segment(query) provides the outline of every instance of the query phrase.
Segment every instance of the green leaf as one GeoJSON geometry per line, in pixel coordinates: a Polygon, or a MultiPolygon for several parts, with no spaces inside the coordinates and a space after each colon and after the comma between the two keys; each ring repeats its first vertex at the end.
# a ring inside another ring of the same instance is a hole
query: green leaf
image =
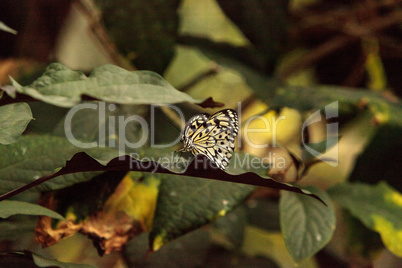
{"type": "Polygon", "coordinates": [[[236,24],[255,47],[274,60],[280,56],[285,44],[288,24],[287,18],[288,0],[273,0],[269,1],[259,0],[250,0],[246,1],[236,0],[218,0],[219,5],[232,21],[236,24]]]}
{"type": "Polygon", "coordinates": [[[215,221],[212,225],[216,234],[222,235],[226,239],[229,244],[228,247],[240,250],[243,243],[244,238],[245,228],[248,222],[248,214],[245,206],[239,206],[224,216],[215,221]]]}
{"type": "Polygon", "coordinates": [[[23,133],[27,126],[29,122],[33,119],[32,115],[31,110],[28,104],[24,103],[14,103],[16,104],[11,104],[3,106],[0,106],[0,144],[10,144],[16,141],[19,136],[23,133]]]}
{"type": "MultiPolygon", "coordinates": [[[[42,183],[42,188],[48,184],[60,182],[57,187],[61,188],[73,183],[65,177],[63,181],[55,180],[49,181],[61,175],[80,173],[87,171],[126,171],[130,170],[137,171],[169,174],[162,184],[158,204],[159,210],[155,214],[151,243],[154,251],[165,243],[175,238],[214,220],[230,211],[249,195],[254,188],[253,185],[270,187],[292,191],[313,197],[323,202],[319,197],[311,193],[288,184],[277,182],[269,178],[265,178],[251,172],[242,173],[240,169],[229,168],[236,174],[227,173],[216,167],[211,166],[209,160],[203,155],[196,156],[183,173],[175,173],[164,167],[166,159],[162,159],[162,165],[149,159],[143,162],[128,156],[116,157],[109,161],[110,154],[105,156],[102,160],[98,160],[83,152],[74,155],[72,159],[66,163],[66,166],[54,172],[37,179],[0,197],[3,200],[42,183]],[[190,179],[183,176],[200,177],[190,179]],[[172,214],[166,215],[164,211],[168,211],[172,214]],[[203,180],[199,178],[207,178],[213,180],[203,180]],[[193,213],[197,213],[198,217],[194,217],[193,213]],[[184,213],[178,216],[177,213],[184,213]],[[168,204],[173,201],[173,205],[168,204]],[[183,218],[185,221],[180,222],[183,218]]],[[[80,182],[84,180],[75,180],[74,183],[80,182]]]]}
{"type": "Polygon", "coordinates": [[[157,251],[147,256],[148,246],[148,237],[149,233],[145,233],[137,237],[127,244],[124,250],[124,255],[129,267],[177,267],[202,267],[208,253],[208,250],[211,242],[208,232],[202,230],[198,230],[181,237],[157,251]]]}
{"type": "Polygon", "coordinates": [[[34,237],[35,229],[37,225],[37,218],[35,217],[24,215],[16,215],[12,217],[5,220],[0,219],[0,241],[6,240],[8,241],[12,241],[16,240],[20,241],[24,239],[29,236],[29,242],[34,237]],[[18,232],[18,236],[14,235],[18,232]]]}
{"type": "Polygon", "coordinates": [[[229,267],[233,268],[254,267],[275,268],[284,267],[286,266],[280,266],[274,262],[275,261],[264,256],[255,256],[253,257],[241,254],[237,252],[229,250],[223,247],[217,245],[213,245],[209,250],[206,262],[203,265],[203,267],[229,267]]]}
{"type": "MultiPolygon", "coordinates": [[[[72,117],[66,117],[66,119],[60,120],[57,125],[53,130],[52,134],[64,137],[68,133],[81,142],[89,143],[93,142],[97,142],[103,146],[118,149],[127,153],[135,151],[139,151],[139,148],[133,148],[127,144],[136,144],[143,138],[145,126],[141,126],[141,122],[135,120],[129,121],[128,117],[138,116],[145,119],[149,114],[149,110],[148,106],[140,105],[118,105],[106,103],[99,103],[96,109],[85,109],[77,110],[72,117]],[[127,119],[127,124],[121,124],[111,120],[119,118],[123,118],[127,119]],[[113,106],[113,110],[108,108],[113,106]]],[[[146,143],[142,148],[147,146],[146,143]]]]}
{"type": "Polygon", "coordinates": [[[306,87],[296,86],[276,86],[274,97],[263,91],[258,92],[260,98],[267,101],[275,107],[281,107],[285,106],[303,111],[308,111],[316,109],[320,109],[333,102],[339,101],[340,105],[340,115],[342,111],[349,112],[353,111],[353,106],[357,106],[362,97],[369,96],[369,92],[361,90],[350,90],[349,88],[345,88],[333,86],[306,87]],[[302,95],[298,94],[303,91],[302,95]]]}
{"type": "Polygon", "coordinates": [[[1,21],[0,22],[0,30],[3,31],[8,32],[15,35],[18,33],[17,31],[11,28],[1,21]]]}
{"type": "Polygon", "coordinates": [[[346,210],[342,210],[342,218],[345,222],[346,231],[347,235],[345,240],[346,244],[345,253],[346,251],[348,257],[353,258],[357,258],[361,259],[360,263],[364,261],[368,264],[369,263],[374,263],[385,248],[382,242],[381,237],[378,233],[367,228],[360,220],[353,216],[346,210]]]}
{"type": "MultiPolygon", "coordinates": [[[[67,162],[65,167],[61,168],[54,172],[41,177],[34,181],[0,197],[0,200],[4,200],[21,192],[48,181],[45,185],[56,187],[57,183],[64,182],[60,180],[51,180],[57,177],[64,175],[90,171],[136,171],[168,174],[204,178],[229,182],[234,182],[243,184],[268,187],[295,192],[310,196],[324,203],[318,196],[307,191],[291,185],[292,184],[278,182],[268,177],[264,177],[252,172],[245,172],[239,168],[228,168],[229,173],[223,171],[212,164],[206,156],[199,154],[187,166],[185,172],[179,172],[184,169],[176,167],[178,163],[172,163],[172,155],[168,156],[159,154],[143,157],[144,161],[139,160],[127,155],[123,156],[113,157],[118,153],[114,151],[110,152],[104,148],[98,148],[100,149],[87,151],[92,155],[96,155],[96,159],[84,152],[77,153],[67,162]],[[155,156],[158,161],[152,161],[155,156]]],[[[242,165],[250,165],[250,162],[245,161],[241,161],[242,165]]],[[[67,185],[71,185],[71,181],[67,181],[67,185]]],[[[251,163],[251,167],[256,163],[251,163]]],[[[235,154],[235,161],[237,157],[235,154]]]]}
{"type": "Polygon", "coordinates": [[[157,206],[149,243],[151,250],[155,251],[168,242],[184,234],[215,220],[229,212],[241,202],[254,190],[254,186],[218,181],[203,180],[198,178],[189,178],[173,176],[167,176],[161,183],[158,198],[157,206]]]}
{"type": "Polygon", "coordinates": [[[276,232],[280,230],[280,223],[279,218],[280,218],[278,202],[273,200],[268,200],[264,198],[262,199],[254,199],[249,202],[248,211],[248,223],[253,226],[261,228],[271,232],[276,232]],[[263,211],[265,217],[261,217],[261,213],[263,211]]]}
{"type": "Polygon", "coordinates": [[[337,185],[327,190],[331,197],[335,200],[343,207],[349,210],[351,214],[361,220],[366,227],[380,233],[383,242],[387,248],[397,256],[402,257],[402,194],[397,191],[384,182],[375,185],[371,185],[360,183],[353,183],[345,182],[337,185]]]}
{"type": "Polygon", "coordinates": [[[124,54],[138,69],[153,70],[161,75],[174,55],[175,41],[176,32],[178,25],[178,19],[177,10],[180,0],[139,0],[126,2],[123,6],[119,0],[96,0],[95,2],[102,11],[102,20],[108,32],[108,36],[111,38],[118,48],[120,53],[124,54]]]}
{"type": "Polygon", "coordinates": [[[377,183],[382,180],[386,180],[388,184],[395,188],[400,192],[402,192],[402,186],[400,178],[402,178],[402,170],[400,167],[400,153],[402,150],[402,139],[398,138],[402,136],[402,106],[382,102],[370,108],[373,115],[372,122],[376,122],[377,126],[373,126],[375,133],[371,136],[371,140],[362,153],[357,158],[355,167],[350,176],[349,180],[355,182],[364,182],[372,184],[377,183]]]}
{"type": "Polygon", "coordinates": [[[283,84],[277,80],[272,79],[265,74],[266,63],[263,56],[257,51],[255,51],[247,47],[236,47],[224,43],[214,42],[209,39],[189,36],[180,37],[180,42],[186,45],[196,47],[209,58],[222,66],[235,70],[243,76],[250,87],[255,91],[257,96],[270,96],[269,100],[271,100],[274,95],[274,91],[279,83],[281,85],[283,84]]]}
{"type": "Polygon", "coordinates": [[[55,259],[49,259],[35,253],[32,253],[32,257],[34,261],[35,264],[40,267],[51,267],[70,268],[94,268],[97,266],[86,264],[81,264],[71,263],[61,262],[55,259]]]}
{"type": "Polygon", "coordinates": [[[28,95],[35,99],[62,107],[72,107],[80,103],[82,95],[87,95],[100,100],[122,104],[169,104],[185,102],[197,103],[201,105],[209,106],[220,105],[208,99],[204,101],[200,100],[196,100],[187,94],[179,91],[173,87],[158,74],[148,71],[135,71],[131,72],[113,65],[105,65],[95,68],[88,77],[79,71],[74,71],[58,63],[52,63],[47,68],[44,74],[35,81],[30,86],[22,86],[12,79],[12,84],[16,87],[17,92],[28,95]]]}
{"type": "MultiPolygon", "coordinates": [[[[34,114],[35,118],[29,125],[27,129],[27,133],[44,134],[54,134],[55,130],[54,130],[59,124],[63,135],[57,135],[59,136],[65,136],[64,122],[67,112],[68,114],[69,109],[55,106],[53,105],[41,102],[30,102],[29,104],[33,114],[34,114]]],[[[83,111],[89,110],[94,111],[89,109],[84,109],[83,111]]],[[[74,132],[73,134],[75,138],[76,137],[74,132]]],[[[77,135],[77,139],[79,138],[77,135]]]]}
{"type": "Polygon", "coordinates": [[[334,209],[330,200],[326,193],[314,187],[307,187],[308,190],[316,194],[322,198],[328,206],[325,206],[316,200],[304,196],[299,194],[289,192],[281,191],[280,204],[279,202],[280,214],[280,223],[286,246],[290,254],[295,261],[299,262],[306,258],[311,257],[320,250],[331,240],[335,227],[335,221],[336,221],[334,209]]]}
{"type": "MultiPolygon", "coordinates": [[[[31,182],[64,166],[67,159],[71,158],[74,154],[84,150],[74,146],[66,139],[58,137],[43,135],[28,135],[20,137],[19,142],[0,147],[0,193],[4,193],[31,182]]],[[[68,175],[63,176],[57,179],[49,181],[35,188],[40,191],[54,190],[69,186],[75,183],[86,181],[95,176],[95,172],[87,172],[68,175]]],[[[98,158],[106,157],[112,153],[112,157],[116,156],[110,148],[94,148],[85,151],[98,158]]]]}
{"type": "Polygon", "coordinates": [[[64,220],[64,218],[59,214],[53,211],[41,206],[34,204],[26,202],[18,201],[11,201],[5,200],[1,202],[0,203],[0,217],[3,218],[7,218],[13,215],[21,214],[24,215],[42,215],[51,217],[60,220],[64,220]]]}

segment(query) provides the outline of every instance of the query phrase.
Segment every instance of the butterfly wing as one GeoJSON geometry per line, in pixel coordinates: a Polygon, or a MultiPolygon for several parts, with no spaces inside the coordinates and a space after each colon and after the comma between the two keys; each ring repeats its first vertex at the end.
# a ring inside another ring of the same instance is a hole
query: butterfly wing
{"type": "Polygon", "coordinates": [[[224,170],[227,165],[228,165],[234,149],[234,139],[238,133],[238,119],[237,114],[234,110],[229,109],[220,111],[213,115],[204,123],[199,126],[199,128],[192,133],[192,138],[194,147],[192,151],[193,155],[202,154],[206,156],[220,168],[224,170]]]}
{"type": "Polygon", "coordinates": [[[236,137],[238,135],[239,125],[237,112],[231,109],[226,109],[224,110],[218,111],[218,112],[212,115],[208,121],[208,123],[212,123],[212,121],[216,124],[223,128],[227,128],[231,130],[233,134],[233,137],[236,137]]]}
{"type": "Polygon", "coordinates": [[[191,118],[190,119],[185,127],[183,137],[186,137],[191,138],[196,131],[204,124],[208,121],[209,114],[203,113],[205,114],[202,114],[196,115],[191,118]]]}

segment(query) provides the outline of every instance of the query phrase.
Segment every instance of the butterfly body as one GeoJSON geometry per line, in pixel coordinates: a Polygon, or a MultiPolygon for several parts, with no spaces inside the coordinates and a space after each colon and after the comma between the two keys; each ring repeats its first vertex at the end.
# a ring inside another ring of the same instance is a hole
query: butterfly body
{"type": "Polygon", "coordinates": [[[222,110],[210,116],[207,114],[200,114],[192,117],[186,125],[182,139],[184,147],[178,151],[188,152],[189,151],[194,155],[203,154],[210,160],[223,170],[228,164],[234,149],[234,140],[238,133],[239,126],[237,113],[231,109],[225,109],[227,110],[222,110]]]}

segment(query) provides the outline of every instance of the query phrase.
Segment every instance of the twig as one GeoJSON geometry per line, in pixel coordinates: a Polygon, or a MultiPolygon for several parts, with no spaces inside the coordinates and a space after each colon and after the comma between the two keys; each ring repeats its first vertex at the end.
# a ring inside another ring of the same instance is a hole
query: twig
{"type": "Polygon", "coordinates": [[[32,188],[47,181],[56,177],[60,175],[59,174],[58,172],[54,172],[47,175],[33,181],[20,187],[6,193],[0,196],[0,201],[2,201],[12,197],[16,195],[32,188]]]}
{"type": "Polygon", "coordinates": [[[202,73],[197,76],[192,80],[183,86],[178,89],[179,91],[186,92],[193,87],[205,79],[215,75],[218,74],[219,68],[219,66],[215,63],[213,62],[208,70],[202,73]]]}
{"type": "Polygon", "coordinates": [[[351,71],[347,77],[343,82],[342,85],[346,87],[353,87],[358,86],[358,84],[362,81],[365,70],[365,66],[367,55],[364,53],[362,53],[358,60],[356,62],[351,69],[351,71]]]}
{"type": "Polygon", "coordinates": [[[339,35],[329,40],[323,44],[317,47],[312,51],[284,68],[279,72],[279,77],[282,79],[286,79],[290,75],[295,72],[308,67],[314,64],[319,60],[327,55],[328,55],[350,43],[359,39],[343,35],[339,35]]]}
{"type": "Polygon", "coordinates": [[[293,16],[302,17],[298,27],[304,29],[309,28],[316,27],[335,28],[330,25],[338,25],[342,24],[349,18],[356,18],[360,14],[374,13],[378,9],[387,7],[391,9],[395,6],[402,3],[402,0],[387,0],[383,1],[370,2],[370,4],[362,4],[355,8],[340,8],[326,12],[322,12],[318,13],[303,9],[301,12],[293,12],[293,16]]]}
{"type": "MultiPolygon", "coordinates": [[[[380,31],[393,25],[402,23],[402,11],[399,10],[382,17],[377,16],[373,19],[364,23],[359,23],[351,19],[346,24],[343,19],[341,23],[335,22],[335,18],[330,18],[326,19],[323,17],[320,23],[321,26],[325,26],[328,28],[340,29],[345,35],[339,35],[334,37],[323,44],[317,47],[309,53],[284,68],[279,74],[280,78],[285,79],[290,75],[295,72],[313,65],[319,60],[324,57],[352,42],[359,40],[361,38],[372,35],[380,31]],[[323,19],[325,23],[321,23],[323,19]],[[333,22],[336,24],[331,24],[333,22]]],[[[335,11],[331,12],[327,12],[325,16],[335,16],[335,11]]],[[[372,9],[373,8],[370,4],[368,8],[372,9]]],[[[354,15],[350,11],[348,15],[354,15]]],[[[322,14],[315,18],[324,16],[322,14]]],[[[346,13],[341,15],[344,16],[348,13],[345,11],[346,13]]],[[[397,1],[394,3],[401,2],[402,1],[397,1]]]]}
{"type": "Polygon", "coordinates": [[[113,64],[129,69],[133,70],[137,69],[133,65],[126,60],[124,60],[123,56],[117,51],[115,45],[110,39],[105,28],[104,27],[101,22],[101,18],[100,13],[95,4],[91,1],[76,0],[74,3],[84,14],[86,14],[90,21],[90,26],[93,33],[95,37],[99,42],[101,48],[109,57],[113,64]]]}

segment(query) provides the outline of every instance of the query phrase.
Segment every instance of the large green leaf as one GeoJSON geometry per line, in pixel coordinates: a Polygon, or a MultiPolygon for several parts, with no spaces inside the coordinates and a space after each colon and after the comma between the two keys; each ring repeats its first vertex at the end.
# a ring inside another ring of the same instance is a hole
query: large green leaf
{"type": "Polygon", "coordinates": [[[142,125],[141,121],[133,120],[129,120],[129,118],[146,118],[148,111],[148,106],[142,105],[118,105],[107,103],[99,103],[98,109],[85,109],[77,110],[72,117],[67,117],[63,120],[60,120],[55,128],[53,129],[52,134],[63,137],[67,134],[72,135],[77,140],[88,144],[94,142],[106,147],[117,148],[121,151],[130,152],[140,150],[135,147],[146,147],[149,143],[147,138],[143,145],[134,146],[133,144],[140,144],[143,137],[148,130],[148,125],[142,125]],[[115,122],[121,118],[127,120],[125,123],[115,122]],[[108,107],[114,107],[110,110],[108,107]]]}
{"type": "MultiPolygon", "coordinates": [[[[197,155],[186,167],[183,173],[183,167],[178,167],[179,163],[174,161],[170,154],[169,156],[158,154],[146,156],[140,160],[127,155],[122,155],[113,158],[114,155],[119,155],[115,150],[111,152],[105,148],[96,149],[87,151],[91,156],[84,152],[76,153],[66,164],[63,168],[59,168],[53,172],[39,178],[31,182],[0,197],[1,201],[45,182],[45,186],[51,187],[52,186],[56,189],[60,188],[73,184],[72,181],[67,180],[61,187],[56,188],[55,182],[65,182],[60,180],[51,180],[62,175],[81,173],[91,171],[134,171],[158,173],[195,177],[259,186],[270,187],[276,189],[286,190],[310,196],[324,203],[318,196],[307,191],[287,183],[278,182],[268,177],[264,177],[252,172],[246,172],[240,167],[235,168],[229,167],[229,172],[226,172],[213,165],[205,155],[197,155]],[[91,155],[96,156],[94,159],[91,155]]],[[[241,165],[249,165],[248,158],[244,157],[244,161],[240,158],[236,161],[240,161],[241,165]]],[[[76,179],[75,183],[86,180],[84,179],[80,180],[76,179]]],[[[232,160],[231,165],[237,165],[232,160]]],[[[132,155],[138,158],[139,155],[132,155]]],[[[239,157],[235,155],[235,160],[239,157]]],[[[252,166],[257,164],[253,162],[252,166]]]]}
{"type": "Polygon", "coordinates": [[[183,236],[161,248],[159,251],[147,255],[148,245],[148,238],[147,234],[143,234],[137,237],[126,246],[124,252],[125,259],[130,267],[148,267],[146,268],[159,267],[236,267],[278,267],[273,261],[263,257],[253,257],[245,256],[236,251],[231,251],[224,248],[213,243],[207,232],[203,230],[198,230],[183,236]]]}
{"type": "Polygon", "coordinates": [[[350,176],[349,180],[354,181],[365,182],[373,184],[385,179],[391,186],[402,192],[402,186],[400,178],[402,177],[402,170],[400,167],[400,162],[402,147],[402,139],[400,139],[402,132],[402,106],[384,103],[380,106],[374,107],[372,121],[377,123],[376,130],[369,143],[362,153],[357,158],[355,167],[350,176]]]}
{"type": "Polygon", "coordinates": [[[241,205],[226,215],[222,217],[215,221],[212,225],[212,229],[213,233],[218,234],[224,237],[226,243],[227,240],[229,247],[236,249],[240,249],[243,243],[244,239],[246,225],[248,224],[248,214],[246,209],[244,205],[241,205]]]}
{"type": "Polygon", "coordinates": [[[218,181],[204,180],[196,178],[191,179],[182,177],[168,176],[161,183],[158,197],[158,201],[152,230],[150,234],[150,246],[151,250],[158,250],[161,246],[174,239],[188,232],[215,220],[229,212],[242,201],[254,190],[254,186],[218,181]]]}
{"type": "Polygon", "coordinates": [[[7,218],[13,215],[21,214],[24,215],[42,215],[51,217],[60,220],[64,220],[64,218],[59,214],[53,211],[41,206],[34,204],[26,202],[18,201],[11,201],[5,200],[1,202],[0,203],[0,217],[3,218],[7,218]]]}
{"type": "Polygon", "coordinates": [[[325,206],[321,203],[317,201],[299,194],[282,191],[279,204],[280,210],[280,223],[286,246],[290,254],[296,262],[312,256],[320,250],[331,240],[335,227],[335,212],[330,199],[324,192],[314,187],[306,187],[309,191],[313,192],[322,198],[328,206],[325,206]]]}
{"type": "Polygon", "coordinates": [[[145,233],[137,237],[127,244],[124,250],[124,255],[127,262],[130,267],[178,267],[202,267],[209,249],[211,242],[208,232],[201,230],[197,230],[179,238],[173,242],[167,245],[160,250],[151,254],[150,253],[146,259],[146,256],[148,249],[148,233],[145,233]]]}
{"type": "MultiPolygon", "coordinates": [[[[0,147],[0,193],[4,193],[31,182],[65,165],[67,159],[71,158],[74,154],[84,150],[74,146],[65,138],[42,135],[28,135],[20,137],[19,142],[0,147]]],[[[58,189],[80,182],[87,180],[93,177],[96,173],[87,172],[85,173],[80,173],[63,176],[57,179],[49,181],[36,188],[37,190],[42,191],[58,189]]],[[[110,155],[116,156],[110,148],[94,148],[85,151],[99,158],[110,155]]]]}
{"type": "Polygon", "coordinates": [[[246,1],[236,0],[218,0],[219,5],[232,21],[236,24],[255,47],[274,60],[280,56],[285,44],[287,32],[287,16],[288,0],[273,0],[269,1],[259,0],[250,0],[246,1]]]}
{"type": "Polygon", "coordinates": [[[203,265],[203,267],[224,267],[237,268],[250,267],[257,268],[261,267],[268,268],[273,268],[286,267],[284,266],[279,266],[274,260],[270,259],[265,256],[254,256],[252,257],[245,254],[240,254],[235,251],[231,251],[224,247],[216,245],[212,245],[209,251],[206,262],[203,265]]]}
{"type": "Polygon", "coordinates": [[[28,104],[24,103],[16,103],[7,105],[4,106],[0,106],[0,144],[10,144],[16,141],[17,139],[23,132],[26,128],[29,122],[33,119],[32,115],[31,110],[28,104]]]}
{"type": "Polygon", "coordinates": [[[16,215],[12,217],[5,220],[0,219],[0,241],[6,240],[9,241],[17,240],[21,241],[25,236],[29,236],[29,242],[34,236],[34,231],[37,224],[37,218],[35,217],[24,215],[16,215]],[[18,233],[18,236],[15,234],[18,233]]]}
{"type": "Polygon", "coordinates": [[[379,232],[384,243],[387,248],[396,255],[402,257],[402,194],[397,191],[384,182],[375,185],[371,185],[360,183],[354,183],[344,182],[329,189],[328,194],[343,207],[349,210],[351,214],[363,222],[369,229],[379,232]]]}
{"type": "Polygon", "coordinates": [[[196,156],[194,160],[188,165],[186,170],[181,173],[173,172],[165,167],[165,159],[160,163],[152,161],[141,161],[127,156],[117,157],[109,161],[96,160],[84,152],[75,154],[71,160],[67,162],[65,166],[57,171],[44,176],[22,187],[2,196],[1,199],[5,199],[39,184],[45,183],[56,177],[68,174],[90,171],[125,171],[129,170],[169,174],[160,187],[160,194],[150,242],[154,251],[167,242],[214,220],[230,211],[249,195],[254,188],[253,185],[271,187],[291,191],[310,196],[322,201],[318,196],[288,184],[277,182],[269,178],[260,176],[255,173],[242,171],[238,168],[227,168],[235,174],[227,173],[216,167],[211,166],[209,160],[203,155],[196,156]],[[184,176],[197,177],[188,179],[184,176]],[[203,180],[199,178],[207,178],[212,180],[203,180]]]}
{"type": "Polygon", "coordinates": [[[346,246],[345,251],[348,257],[353,258],[358,258],[362,260],[358,262],[374,263],[378,258],[379,254],[381,254],[384,249],[384,245],[382,242],[380,234],[367,228],[359,219],[351,215],[349,211],[346,210],[342,210],[342,218],[345,221],[346,233],[347,234],[345,238],[346,246]]]}
{"type": "Polygon", "coordinates": [[[249,225],[252,225],[260,228],[265,229],[271,232],[276,232],[280,230],[280,219],[279,221],[280,216],[278,202],[275,200],[268,200],[264,198],[262,199],[258,198],[251,201],[252,205],[248,206],[248,221],[249,225]],[[264,217],[261,217],[261,211],[265,212],[264,213],[264,217]]]}
{"type": "Polygon", "coordinates": [[[214,42],[209,39],[189,36],[184,36],[179,39],[181,43],[198,48],[210,59],[225,67],[232,69],[240,73],[245,79],[247,83],[258,95],[269,96],[271,100],[274,95],[274,90],[277,85],[283,85],[278,81],[273,79],[265,74],[265,67],[266,63],[262,54],[250,48],[240,47],[235,47],[224,43],[214,42]]]}
{"type": "MultiPolygon", "coordinates": [[[[36,120],[31,121],[27,129],[27,133],[34,134],[32,133],[39,134],[52,134],[56,131],[53,130],[59,125],[63,126],[62,127],[63,137],[65,133],[64,128],[64,123],[66,115],[70,109],[56,106],[42,102],[30,102],[29,105],[36,120]]],[[[94,111],[89,109],[85,109],[82,111],[89,111],[87,110],[94,111]]]]}
{"type": "MultiPolygon", "coordinates": [[[[158,74],[148,71],[129,71],[113,65],[105,65],[95,68],[88,77],[79,71],[74,71],[58,63],[52,63],[47,68],[44,74],[30,85],[26,86],[22,86],[12,79],[12,82],[17,92],[28,95],[35,99],[62,107],[72,107],[80,103],[82,95],[87,95],[100,100],[122,104],[168,104],[186,102],[197,103],[201,105],[211,105],[211,101],[207,99],[207,104],[201,100],[196,100],[185,93],[178,91],[160,76],[158,74]]],[[[217,104],[212,102],[212,106],[217,104]]]]}
{"type": "Polygon", "coordinates": [[[392,104],[384,97],[380,93],[359,89],[353,89],[344,87],[334,86],[284,86],[277,85],[275,88],[275,94],[273,95],[268,91],[258,91],[258,96],[269,104],[277,107],[281,107],[285,106],[297,109],[303,111],[307,111],[319,109],[337,101],[339,102],[339,114],[347,114],[354,113],[358,110],[366,107],[373,112],[386,112],[392,104]]]}
{"type": "Polygon", "coordinates": [[[139,69],[153,70],[161,75],[174,55],[175,40],[176,32],[178,25],[178,17],[176,11],[180,1],[178,0],[143,0],[129,1],[123,4],[118,0],[96,0],[95,2],[102,11],[102,19],[111,38],[118,48],[120,53],[126,56],[139,69]]]}

